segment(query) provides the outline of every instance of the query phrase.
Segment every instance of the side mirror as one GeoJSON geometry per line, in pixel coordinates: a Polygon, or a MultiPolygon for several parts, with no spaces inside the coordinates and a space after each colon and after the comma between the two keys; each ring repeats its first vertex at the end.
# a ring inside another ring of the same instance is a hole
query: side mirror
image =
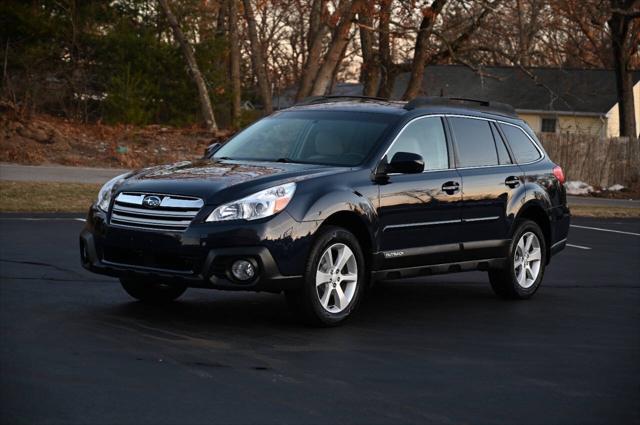
{"type": "Polygon", "coordinates": [[[210,145],[206,148],[205,149],[204,153],[203,158],[207,159],[211,159],[213,155],[222,145],[222,144],[217,142],[210,145]]]}
{"type": "Polygon", "coordinates": [[[397,152],[393,157],[387,167],[387,172],[392,173],[411,174],[424,172],[424,161],[421,155],[407,152],[397,152]]]}

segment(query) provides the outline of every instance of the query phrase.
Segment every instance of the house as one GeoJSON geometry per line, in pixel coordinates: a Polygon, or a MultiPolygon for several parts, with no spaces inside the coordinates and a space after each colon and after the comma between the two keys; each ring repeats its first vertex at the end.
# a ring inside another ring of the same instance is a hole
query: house
{"type": "MultiPolygon", "coordinates": [[[[538,133],[573,133],[594,135],[602,137],[619,137],[619,118],[616,91],[615,73],[611,70],[563,68],[531,68],[526,71],[516,67],[485,67],[478,72],[461,65],[433,65],[426,68],[423,83],[423,95],[444,96],[486,99],[511,104],[520,116],[538,133]]],[[[633,73],[635,113],[637,127],[640,128],[640,72],[633,73]]],[[[397,76],[391,99],[400,99],[408,83],[409,73],[404,73],[397,76]]],[[[336,85],[333,94],[345,94],[354,95],[363,93],[360,84],[341,83],[336,85]]],[[[274,104],[286,107],[286,101],[291,99],[285,94],[282,99],[274,99],[274,104]]]]}

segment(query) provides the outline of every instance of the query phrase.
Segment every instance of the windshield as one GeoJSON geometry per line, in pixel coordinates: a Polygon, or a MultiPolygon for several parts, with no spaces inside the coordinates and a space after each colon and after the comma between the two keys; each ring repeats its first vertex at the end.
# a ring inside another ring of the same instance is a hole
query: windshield
{"type": "Polygon", "coordinates": [[[214,158],[221,159],[294,162],[344,166],[354,166],[360,164],[365,158],[397,117],[387,114],[335,111],[292,111],[280,113],[255,123],[234,137],[215,153],[214,158]]]}

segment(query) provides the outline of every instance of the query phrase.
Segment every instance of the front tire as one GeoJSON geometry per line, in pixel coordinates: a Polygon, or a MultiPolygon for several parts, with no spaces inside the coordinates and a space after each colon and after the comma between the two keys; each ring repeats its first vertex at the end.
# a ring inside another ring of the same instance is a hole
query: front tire
{"type": "Polygon", "coordinates": [[[491,285],[495,293],[501,297],[511,299],[523,299],[530,298],[538,289],[542,281],[547,260],[546,243],[542,231],[536,222],[528,220],[518,221],[509,249],[509,256],[506,266],[501,269],[489,270],[489,277],[491,285]]]}
{"type": "Polygon", "coordinates": [[[185,285],[177,284],[166,284],[148,279],[121,278],[120,281],[123,288],[131,297],[143,302],[153,304],[158,304],[167,303],[173,301],[182,295],[187,289],[185,285]]]}
{"type": "Polygon", "coordinates": [[[343,322],[354,313],[363,295],[367,273],[364,255],[356,237],[350,232],[340,227],[334,226],[322,227],[312,247],[306,266],[303,285],[302,289],[285,293],[288,303],[309,324],[316,326],[335,326],[343,322]]]}

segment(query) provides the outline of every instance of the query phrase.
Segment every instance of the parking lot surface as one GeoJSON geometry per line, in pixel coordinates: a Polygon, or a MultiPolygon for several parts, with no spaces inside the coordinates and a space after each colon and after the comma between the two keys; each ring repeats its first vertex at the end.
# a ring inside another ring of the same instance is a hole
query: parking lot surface
{"type": "Polygon", "coordinates": [[[0,423],[23,423],[173,423],[392,423],[627,424],[640,422],[640,220],[574,219],[568,248],[552,260],[541,288],[532,300],[516,302],[500,300],[493,296],[485,273],[477,272],[382,283],[371,289],[356,318],[336,329],[315,329],[299,325],[280,295],[192,290],[172,306],[154,307],[131,301],[115,280],[85,272],[79,265],[77,236],[84,223],[69,217],[0,216],[0,222],[0,423]]]}

